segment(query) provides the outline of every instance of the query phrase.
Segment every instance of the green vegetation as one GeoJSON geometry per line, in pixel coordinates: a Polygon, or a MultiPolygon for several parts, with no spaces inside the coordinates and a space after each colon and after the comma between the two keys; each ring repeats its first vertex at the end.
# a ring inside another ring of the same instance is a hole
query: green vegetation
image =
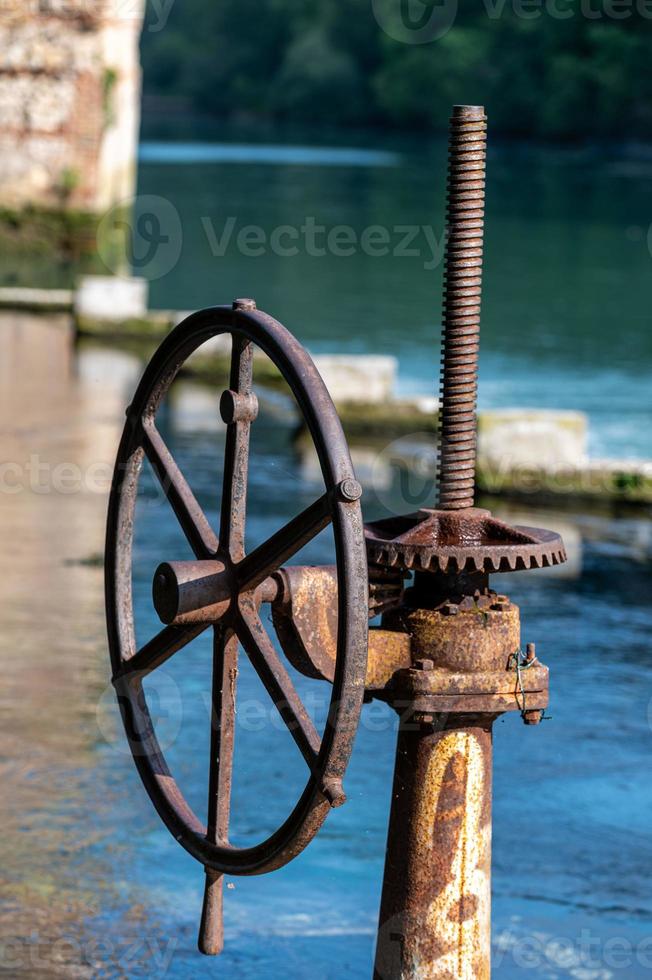
{"type": "MultiPolygon", "coordinates": [[[[0,208],[0,253],[54,254],[75,258],[86,255],[91,255],[95,253],[98,220],[97,216],[84,211],[67,208],[49,208],[37,206],[28,206],[20,210],[0,208]]],[[[75,171],[66,169],[61,174],[59,192],[63,204],[71,192],[78,178],[75,171]]]]}
{"type": "Polygon", "coordinates": [[[517,469],[499,472],[494,468],[479,463],[476,472],[477,486],[483,493],[523,498],[532,501],[571,498],[581,498],[587,500],[607,500],[644,505],[652,505],[652,479],[633,465],[631,470],[614,471],[610,466],[597,462],[571,470],[554,470],[517,469]]]}
{"type": "MultiPolygon", "coordinates": [[[[334,125],[379,125],[433,131],[442,127],[442,106],[458,102],[486,104],[496,132],[549,139],[648,138],[652,135],[652,75],[648,66],[652,32],[652,4],[639,0],[488,0],[478,4],[459,4],[452,28],[430,43],[410,44],[391,38],[379,25],[373,9],[397,18],[401,0],[361,0],[186,0],[173,5],[167,25],[161,31],[144,31],[142,44],[146,95],[183,97],[195,111],[227,116],[284,119],[334,125]]],[[[448,5],[432,0],[409,0],[414,17],[448,5]]]]}
{"type": "Polygon", "coordinates": [[[60,175],[56,190],[63,207],[67,205],[73,193],[80,183],[80,176],[77,170],[66,166],[62,171],[60,175]]]}
{"type": "Polygon", "coordinates": [[[114,95],[118,80],[118,72],[112,68],[105,68],[102,81],[102,91],[104,124],[106,128],[115,122],[115,116],[114,95]]]}

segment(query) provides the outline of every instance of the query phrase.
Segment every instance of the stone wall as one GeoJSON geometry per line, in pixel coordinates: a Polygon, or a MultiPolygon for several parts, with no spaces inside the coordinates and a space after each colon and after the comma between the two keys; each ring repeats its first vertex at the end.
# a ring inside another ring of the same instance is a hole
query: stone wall
{"type": "Polygon", "coordinates": [[[18,211],[26,206],[73,209],[99,213],[134,193],[140,95],[139,40],[146,0],[0,0],[0,207],[18,211]]]}

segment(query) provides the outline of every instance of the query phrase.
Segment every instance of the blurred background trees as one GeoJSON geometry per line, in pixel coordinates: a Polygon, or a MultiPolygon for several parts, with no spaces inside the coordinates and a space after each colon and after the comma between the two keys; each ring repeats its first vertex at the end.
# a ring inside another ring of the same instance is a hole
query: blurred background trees
{"type": "Polygon", "coordinates": [[[180,96],[191,109],[203,113],[359,126],[383,126],[434,131],[442,125],[440,106],[443,102],[481,102],[490,108],[493,129],[509,135],[568,140],[576,137],[649,139],[652,134],[652,74],[649,70],[652,40],[652,4],[645,8],[641,1],[557,0],[554,7],[523,5],[527,15],[514,3],[491,0],[459,8],[453,27],[440,38],[428,44],[410,45],[390,38],[375,20],[370,0],[193,0],[174,3],[166,26],[161,31],[144,31],[142,46],[146,96],[180,96]]]}

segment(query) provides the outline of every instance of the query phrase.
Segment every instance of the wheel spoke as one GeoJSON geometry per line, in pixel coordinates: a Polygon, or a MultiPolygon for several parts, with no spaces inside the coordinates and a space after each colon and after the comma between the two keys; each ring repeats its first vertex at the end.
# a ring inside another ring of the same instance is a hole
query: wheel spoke
{"type": "MultiPolygon", "coordinates": [[[[225,845],[228,841],[235,718],[235,697],[236,693],[238,638],[230,629],[215,626],[213,633],[213,662],[208,814],[206,837],[210,843],[225,845]]],[[[223,876],[207,867],[199,940],[199,949],[207,955],[218,955],[223,949],[223,876]]]]}
{"type": "Polygon", "coordinates": [[[255,588],[271,574],[286,562],[331,522],[330,494],[327,492],[244,558],[235,568],[239,591],[247,591],[255,588]]]}
{"type": "Polygon", "coordinates": [[[230,803],[234,738],[235,706],[237,671],[238,638],[229,628],[214,627],[210,761],[207,836],[212,843],[226,843],[228,839],[228,830],[230,803]]]}
{"type": "MultiPolygon", "coordinates": [[[[227,427],[224,461],[224,469],[220,527],[220,538],[222,546],[230,555],[233,560],[240,560],[244,554],[244,541],[247,489],[250,421],[238,421],[230,423],[227,427]]],[[[253,356],[253,345],[242,336],[234,334],[230,378],[230,389],[240,395],[250,395],[252,388],[253,356]]]]}
{"type": "Polygon", "coordinates": [[[153,422],[149,421],[143,424],[143,448],[150,463],[193,551],[199,559],[215,554],[218,548],[218,540],[197,500],[153,422]]]}
{"type": "Polygon", "coordinates": [[[314,769],[321,743],[321,739],[271,641],[253,605],[247,605],[242,611],[237,630],[239,638],[254,667],[275,704],[310,769],[314,769]]]}
{"type": "Polygon", "coordinates": [[[167,626],[149,641],[132,657],[124,661],[120,669],[114,677],[114,681],[129,675],[137,674],[145,676],[167,661],[171,657],[207,628],[209,624],[202,623],[185,626],[167,626]]]}

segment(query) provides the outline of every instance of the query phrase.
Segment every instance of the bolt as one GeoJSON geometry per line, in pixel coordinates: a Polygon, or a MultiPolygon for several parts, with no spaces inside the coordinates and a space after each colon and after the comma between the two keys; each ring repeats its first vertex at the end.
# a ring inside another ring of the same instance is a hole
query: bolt
{"type": "Polygon", "coordinates": [[[536,648],[534,643],[528,643],[526,646],[526,661],[530,663],[536,660],[536,648]]]}
{"type": "Polygon", "coordinates": [[[452,602],[447,601],[440,607],[440,611],[442,615],[455,615],[459,613],[459,609],[458,605],[452,602]]]}
{"type": "Polygon", "coordinates": [[[439,477],[438,508],[446,510],[459,510],[472,507],[474,502],[476,450],[476,413],[483,247],[486,143],[486,117],[482,106],[455,106],[450,120],[446,256],[445,261],[445,291],[443,317],[443,347],[439,425],[439,477]]]}
{"type": "Polygon", "coordinates": [[[435,720],[435,715],[431,713],[418,712],[413,715],[413,719],[415,723],[419,724],[430,725],[434,724],[435,720]]]}
{"type": "Polygon", "coordinates": [[[248,298],[238,298],[232,302],[232,309],[235,311],[252,311],[257,309],[255,300],[248,298]]]}
{"type": "Polygon", "coordinates": [[[434,669],[434,662],[430,659],[420,659],[414,662],[414,669],[421,671],[430,671],[434,669]]]}
{"type": "Polygon", "coordinates": [[[354,479],[346,479],[339,484],[339,492],[342,500],[346,502],[354,502],[360,499],[363,491],[362,487],[358,481],[354,479]]]}
{"type": "Polygon", "coordinates": [[[534,710],[525,711],[522,716],[525,724],[529,726],[538,725],[542,720],[544,712],[540,709],[532,709],[534,710]]]}
{"type": "Polygon", "coordinates": [[[503,612],[507,611],[510,607],[510,603],[509,601],[499,597],[498,601],[493,602],[491,605],[491,610],[499,612],[503,612]]]}

